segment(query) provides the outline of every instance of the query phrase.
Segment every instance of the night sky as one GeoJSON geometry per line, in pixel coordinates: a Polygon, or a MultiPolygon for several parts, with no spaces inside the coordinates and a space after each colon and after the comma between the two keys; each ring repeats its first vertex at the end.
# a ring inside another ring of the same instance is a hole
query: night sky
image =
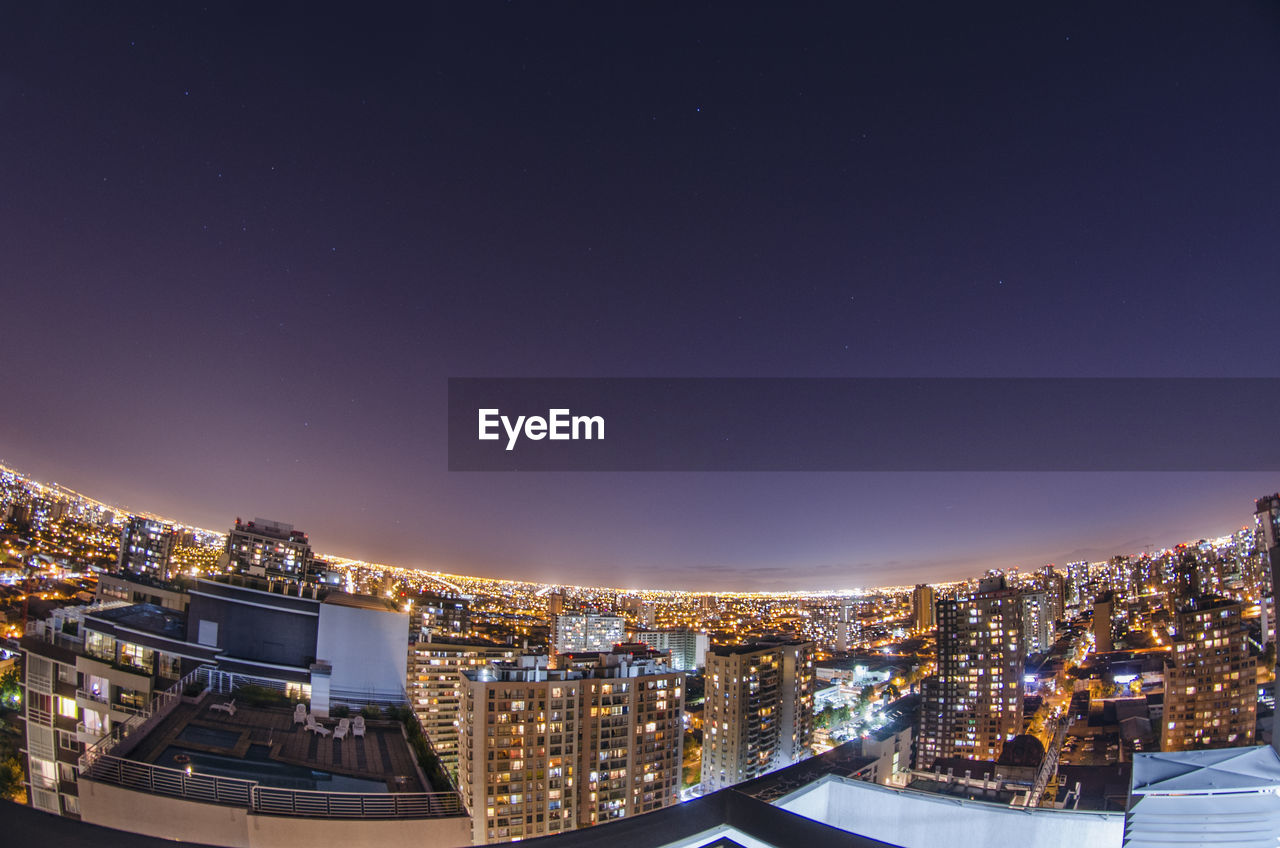
{"type": "MultiPolygon", "coordinates": [[[[975,575],[988,567],[1105,556],[1232,530],[1251,521],[1252,498],[1280,487],[1276,474],[567,474],[465,474],[446,471],[447,377],[1275,376],[1280,227],[1280,8],[1272,3],[1010,3],[654,4],[446,3],[416,10],[355,4],[330,13],[320,4],[0,3],[0,459],[42,480],[216,530],[253,515],[295,523],[325,552],[457,572],[596,584],[710,589],[837,588],[975,575]]],[[[1178,396],[1153,414],[1153,427],[1195,400],[1178,396]]],[[[1097,426],[1105,410],[1063,409],[1084,426],[1097,426]]]]}

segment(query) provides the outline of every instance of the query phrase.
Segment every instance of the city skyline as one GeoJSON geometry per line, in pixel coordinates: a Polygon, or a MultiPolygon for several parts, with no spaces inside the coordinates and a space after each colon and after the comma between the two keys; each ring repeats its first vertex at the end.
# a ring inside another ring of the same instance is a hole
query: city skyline
{"type": "MultiPolygon", "coordinates": [[[[624,592],[635,591],[662,593],[721,594],[730,596],[771,595],[790,596],[836,594],[859,591],[909,590],[916,581],[910,574],[902,573],[905,582],[859,585],[825,586],[821,588],[795,586],[776,589],[747,589],[727,586],[698,588],[673,586],[640,585],[612,586],[599,584],[536,580],[532,578],[421,568],[399,563],[381,562],[321,549],[315,556],[345,565],[358,565],[378,569],[401,570],[426,574],[484,581],[526,583],[550,588],[567,587],[624,592]]],[[[1228,531],[1181,537],[1173,541],[1122,550],[1112,550],[1099,556],[1061,558],[1042,562],[1021,561],[1011,565],[994,563],[991,559],[980,560],[985,570],[1005,571],[1011,568],[1029,574],[1049,563],[1064,568],[1068,562],[1099,563],[1115,557],[1168,552],[1177,546],[1207,539],[1220,539],[1251,527],[1247,522],[1228,531]]],[[[199,532],[216,534],[225,537],[228,531],[214,529],[216,525],[202,526],[181,521],[159,512],[137,510],[103,501],[53,482],[46,483],[30,477],[0,461],[0,471],[7,471],[34,485],[67,492],[103,508],[114,510],[122,518],[135,515],[162,521],[199,532]]],[[[957,584],[979,579],[983,574],[979,570],[950,578],[925,582],[935,585],[957,584]]]]}

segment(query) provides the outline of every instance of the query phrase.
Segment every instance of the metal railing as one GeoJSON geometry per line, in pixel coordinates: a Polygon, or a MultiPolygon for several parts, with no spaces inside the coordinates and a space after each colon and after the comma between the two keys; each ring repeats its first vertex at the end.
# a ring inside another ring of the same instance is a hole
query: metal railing
{"type": "Polygon", "coordinates": [[[242,807],[261,814],[324,818],[438,818],[464,815],[459,795],[452,792],[417,793],[350,793],[298,790],[264,786],[252,780],[207,775],[133,761],[110,755],[99,755],[82,774],[83,778],[150,793],[210,803],[242,807]]]}
{"type": "Polygon", "coordinates": [[[252,804],[253,781],[191,773],[181,770],[155,766],[108,755],[103,755],[94,759],[87,771],[82,770],[82,778],[108,783],[146,792],[214,803],[248,807],[252,804]]]}
{"type": "Polygon", "coordinates": [[[103,704],[108,706],[108,698],[106,694],[102,693],[97,693],[84,689],[77,689],[76,694],[76,698],[81,698],[103,704]]]}
{"type": "Polygon", "coordinates": [[[1031,792],[1027,795],[1027,806],[1039,807],[1050,780],[1056,775],[1061,749],[1072,720],[1069,715],[1059,716],[1057,726],[1044,759],[1034,781],[1031,792]]]}
{"type": "Polygon", "coordinates": [[[149,729],[164,718],[180,702],[183,689],[189,684],[200,680],[199,673],[202,669],[197,669],[180,679],[166,690],[157,692],[145,708],[138,709],[101,701],[101,696],[94,695],[85,690],[78,691],[77,695],[83,695],[90,699],[131,714],[124,722],[114,723],[110,731],[92,745],[88,746],[79,759],[79,769],[82,774],[86,773],[98,759],[110,753],[128,737],[141,729],[149,729]]]}
{"type": "Polygon", "coordinates": [[[204,684],[207,689],[219,694],[230,694],[242,686],[255,686],[289,695],[289,683],[279,679],[226,671],[209,666],[201,666],[187,676],[204,684]]]}
{"type": "Polygon", "coordinates": [[[149,708],[144,706],[137,706],[118,702],[111,702],[105,693],[95,693],[90,690],[77,689],[75,693],[76,697],[97,703],[111,710],[132,715],[140,715],[149,713],[149,708]]]}
{"type": "Polygon", "coordinates": [[[264,786],[253,780],[212,776],[129,760],[113,753],[127,737],[162,720],[180,702],[183,689],[194,681],[215,692],[233,692],[236,687],[250,683],[284,689],[284,681],[221,672],[209,666],[200,666],[163,692],[156,693],[146,709],[116,725],[110,733],[85,750],[79,761],[81,777],[146,792],[205,802],[243,807],[261,814],[323,818],[437,818],[466,815],[457,791],[409,793],[351,793],[299,790],[264,786]]]}
{"type": "Polygon", "coordinates": [[[433,818],[463,815],[459,796],[455,793],[346,793],[296,790],[257,786],[254,790],[254,809],[258,812],[271,814],[339,818],[433,818]]]}

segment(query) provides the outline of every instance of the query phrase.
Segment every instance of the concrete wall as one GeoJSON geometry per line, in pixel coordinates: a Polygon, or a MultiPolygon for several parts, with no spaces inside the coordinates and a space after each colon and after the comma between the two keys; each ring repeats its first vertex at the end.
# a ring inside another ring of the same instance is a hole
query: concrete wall
{"type": "Polygon", "coordinates": [[[470,818],[464,816],[435,819],[350,820],[256,815],[243,808],[201,803],[129,790],[122,787],[81,779],[79,783],[81,820],[108,827],[159,837],[238,848],[420,848],[456,848],[471,844],[470,818]]]}
{"type": "Polygon", "coordinates": [[[82,821],[163,838],[226,846],[230,848],[250,848],[247,820],[249,811],[241,808],[200,803],[137,792],[117,786],[91,781],[82,777],[79,782],[79,799],[82,821]]]}
{"type": "Polygon", "coordinates": [[[317,659],[331,663],[333,669],[330,684],[333,693],[343,692],[397,694],[404,690],[407,677],[408,614],[329,603],[321,604],[317,645],[317,659]]]}

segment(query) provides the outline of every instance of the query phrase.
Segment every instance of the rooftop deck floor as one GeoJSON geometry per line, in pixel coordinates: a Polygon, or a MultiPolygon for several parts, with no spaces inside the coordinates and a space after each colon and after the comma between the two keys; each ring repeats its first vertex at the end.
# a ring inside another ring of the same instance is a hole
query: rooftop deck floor
{"type": "MultiPolygon", "coordinates": [[[[227,696],[209,695],[197,704],[181,703],[127,755],[128,759],[157,765],[163,753],[171,746],[244,759],[250,745],[264,745],[269,748],[271,760],[321,771],[385,782],[389,792],[432,792],[420,775],[414,754],[405,739],[399,722],[387,720],[368,720],[366,734],[362,739],[349,735],[344,739],[324,738],[293,722],[293,709],[282,707],[258,707],[237,703],[235,715],[211,709],[212,705],[228,702],[227,696]],[[180,738],[188,727],[240,733],[234,744],[209,744],[180,738]]],[[[327,719],[319,723],[331,730],[338,724],[337,720],[327,719]]]]}

